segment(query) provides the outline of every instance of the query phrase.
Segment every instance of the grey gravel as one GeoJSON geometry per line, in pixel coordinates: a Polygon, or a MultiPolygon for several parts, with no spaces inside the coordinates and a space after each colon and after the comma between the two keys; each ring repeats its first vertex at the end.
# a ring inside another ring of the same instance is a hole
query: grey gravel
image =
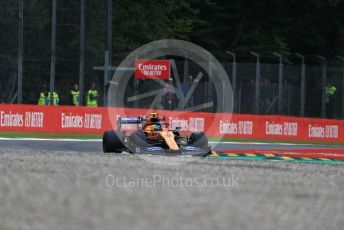
{"type": "Polygon", "coordinates": [[[317,230],[344,229],[344,167],[340,165],[232,160],[216,159],[178,159],[178,161],[190,161],[184,164],[166,164],[166,162],[173,161],[175,157],[156,157],[155,163],[135,155],[117,155],[113,154],[47,151],[11,150],[0,149],[0,229],[69,229],[192,229],[308,229],[317,230]],[[201,184],[211,180],[214,184],[213,186],[201,184]],[[114,184],[117,177],[118,184],[114,184]],[[216,182],[223,182],[216,186],[216,182]],[[158,182],[158,178],[164,182],[158,182]]]}

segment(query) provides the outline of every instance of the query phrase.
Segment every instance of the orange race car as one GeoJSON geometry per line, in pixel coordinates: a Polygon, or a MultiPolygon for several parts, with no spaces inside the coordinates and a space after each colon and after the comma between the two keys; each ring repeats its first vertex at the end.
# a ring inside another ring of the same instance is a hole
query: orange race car
{"type": "Polygon", "coordinates": [[[160,118],[158,113],[152,113],[144,117],[120,117],[117,121],[118,131],[110,130],[105,132],[103,136],[103,152],[118,152],[126,151],[132,153],[167,154],[199,155],[204,156],[211,153],[211,149],[208,144],[208,137],[202,132],[193,132],[190,136],[184,137],[181,136],[178,128],[175,130],[171,130],[168,123],[166,123],[164,118],[160,118]],[[136,130],[129,135],[128,135],[123,126],[128,125],[136,125],[136,130]]]}

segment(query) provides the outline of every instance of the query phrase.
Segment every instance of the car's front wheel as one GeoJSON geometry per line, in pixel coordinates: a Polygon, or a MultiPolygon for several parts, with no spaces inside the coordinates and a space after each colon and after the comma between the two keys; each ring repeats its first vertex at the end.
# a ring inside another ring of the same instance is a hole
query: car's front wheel
{"type": "Polygon", "coordinates": [[[116,131],[110,130],[109,131],[105,131],[103,135],[103,151],[104,153],[108,153],[113,152],[118,153],[122,152],[122,150],[124,146],[122,142],[122,133],[116,131]]]}
{"type": "Polygon", "coordinates": [[[148,146],[147,139],[147,138],[144,132],[135,132],[131,134],[129,140],[129,148],[130,152],[135,153],[139,153],[139,149],[142,147],[148,146]]]}

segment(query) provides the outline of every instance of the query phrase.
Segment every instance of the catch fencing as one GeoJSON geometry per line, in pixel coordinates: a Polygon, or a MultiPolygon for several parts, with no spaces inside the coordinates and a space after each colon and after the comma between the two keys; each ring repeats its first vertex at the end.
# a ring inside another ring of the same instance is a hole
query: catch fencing
{"type": "MultiPolygon", "coordinates": [[[[113,71],[104,71],[104,66],[110,66],[114,70],[129,53],[143,44],[137,42],[132,44],[132,50],[121,49],[122,39],[116,35],[116,29],[121,25],[115,22],[120,20],[120,14],[113,14],[112,9],[119,8],[120,1],[86,1],[50,0],[26,2],[22,0],[4,0],[0,9],[0,29],[2,33],[0,39],[0,103],[37,104],[43,84],[47,84],[51,91],[56,91],[59,95],[60,105],[71,105],[71,97],[70,93],[73,84],[78,83],[80,87],[81,97],[85,105],[85,95],[91,83],[95,82],[100,96],[99,101],[99,106],[106,106],[107,92],[113,71]]],[[[289,59],[278,60],[264,59],[264,55],[260,56],[259,62],[253,61],[240,63],[240,56],[233,62],[224,50],[220,59],[230,79],[233,90],[233,112],[240,114],[280,115],[344,119],[344,62],[342,57],[327,60],[322,57],[304,57],[299,55],[289,59]],[[326,91],[327,86],[335,87],[335,93],[329,96],[326,91]]],[[[176,62],[178,72],[183,84],[187,85],[189,74],[196,78],[199,72],[203,72],[204,76],[201,81],[197,82],[197,86],[186,107],[182,108],[175,105],[164,107],[166,109],[183,109],[187,110],[191,107],[199,107],[198,112],[215,112],[217,104],[216,93],[209,75],[206,70],[200,70],[198,65],[184,57],[173,57],[176,62]],[[198,106],[210,102],[214,103],[211,107],[198,106]]],[[[134,80],[133,75],[125,92],[125,98],[131,98],[162,87],[160,83],[134,80]]],[[[138,108],[148,108],[151,104],[151,97],[138,102],[126,100],[123,104],[129,107],[138,108]]]]}

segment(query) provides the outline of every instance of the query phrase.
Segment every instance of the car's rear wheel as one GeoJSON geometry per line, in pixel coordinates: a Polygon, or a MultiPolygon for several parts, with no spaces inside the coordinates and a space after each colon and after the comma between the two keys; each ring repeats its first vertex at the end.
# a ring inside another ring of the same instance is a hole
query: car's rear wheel
{"type": "Polygon", "coordinates": [[[142,147],[148,146],[147,139],[147,138],[144,132],[135,132],[131,134],[129,140],[129,148],[130,152],[134,153],[138,153],[138,151],[136,151],[142,147]]]}
{"type": "Polygon", "coordinates": [[[118,153],[122,152],[122,150],[124,146],[122,142],[123,133],[117,131],[109,130],[110,131],[105,131],[103,135],[103,149],[104,153],[108,153],[113,152],[118,153]]]}
{"type": "Polygon", "coordinates": [[[189,140],[189,144],[195,146],[195,147],[204,148],[208,148],[209,145],[207,136],[206,136],[204,132],[195,132],[191,134],[189,140]]]}
{"type": "Polygon", "coordinates": [[[180,133],[177,131],[173,131],[174,137],[175,135],[175,140],[178,140],[180,137],[180,133]]]}

